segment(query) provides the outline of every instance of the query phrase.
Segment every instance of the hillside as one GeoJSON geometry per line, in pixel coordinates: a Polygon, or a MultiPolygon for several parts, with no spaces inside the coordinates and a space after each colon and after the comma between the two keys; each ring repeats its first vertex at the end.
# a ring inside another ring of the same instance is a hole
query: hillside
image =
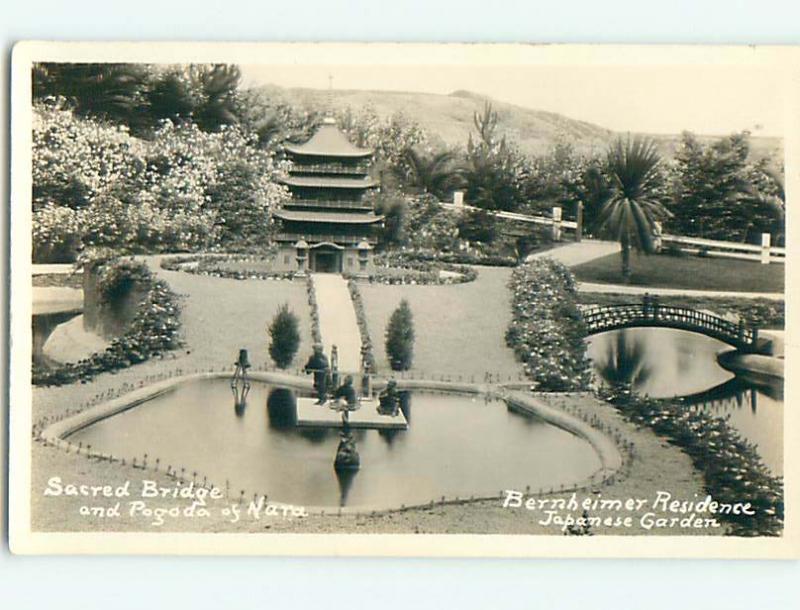
{"type": "MultiPolygon", "coordinates": [[[[290,89],[270,85],[260,88],[267,96],[299,108],[319,108],[332,104],[335,109],[351,108],[356,111],[369,106],[380,116],[387,117],[399,111],[416,121],[431,134],[448,146],[464,145],[470,133],[474,132],[473,113],[482,109],[487,97],[467,91],[457,91],[447,95],[409,92],[354,90],[327,90],[296,88],[290,89]]],[[[518,145],[521,151],[529,155],[536,155],[546,153],[559,137],[571,142],[578,151],[603,150],[617,134],[610,130],[594,124],[569,118],[559,114],[524,107],[489,99],[498,115],[499,130],[518,145]]],[[[752,149],[755,155],[781,157],[782,143],[779,138],[752,137],[752,149]]],[[[672,157],[680,135],[653,135],[666,156],[672,157]]],[[[712,141],[715,137],[708,137],[701,140],[712,141]]]]}

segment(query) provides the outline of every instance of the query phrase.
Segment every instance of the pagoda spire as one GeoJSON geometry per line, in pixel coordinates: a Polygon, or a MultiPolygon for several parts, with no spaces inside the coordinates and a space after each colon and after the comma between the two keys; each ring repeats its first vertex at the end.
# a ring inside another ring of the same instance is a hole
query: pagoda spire
{"type": "Polygon", "coordinates": [[[333,77],[329,72],[328,79],[327,106],[326,117],[333,118],[333,95],[332,91],[333,77]]]}

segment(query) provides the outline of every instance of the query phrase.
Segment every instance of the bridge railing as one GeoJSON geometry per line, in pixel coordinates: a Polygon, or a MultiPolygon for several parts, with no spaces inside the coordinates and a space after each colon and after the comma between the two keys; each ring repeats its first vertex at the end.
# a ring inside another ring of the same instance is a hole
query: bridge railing
{"type": "Polygon", "coordinates": [[[688,308],[659,304],[651,300],[640,303],[589,307],[581,311],[588,330],[596,332],[601,330],[631,326],[641,323],[657,326],[659,325],[681,327],[694,330],[698,330],[725,340],[736,345],[754,345],[757,340],[757,329],[748,328],[743,322],[736,323],[712,314],[688,308]]]}

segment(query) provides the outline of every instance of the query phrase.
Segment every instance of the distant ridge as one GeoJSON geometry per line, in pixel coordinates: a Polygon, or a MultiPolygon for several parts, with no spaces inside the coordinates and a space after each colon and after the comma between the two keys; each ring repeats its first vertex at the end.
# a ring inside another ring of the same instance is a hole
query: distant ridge
{"type": "MultiPolygon", "coordinates": [[[[301,88],[283,88],[273,84],[255,88],[274,99],[278,99],[293,106],[307,109],[325,107],[331,104],[336,109],[352,108],[355,112],[369,106],[380,116],[385,117],[401,112],[416,121],[441,143],[450,146],[464,146],[470,133],[474,132],[473,113],[482,109],[485,101],[490,101],[498,115],[498,131],[517,144],[522,152],[529,155],[545,154],[560,139],[568,141],[580,152],[602,152],[619,133],[588,122],[570,118],[557,113],[533,109],[495,100],[485,95],[466,90],[457,90],[447,94],[440,94],[400,91],[348,90],[333,90],[301,88]]],[[[782,164],[782,142],[781,138],[751,136],[753,154],[758,157],[774,156],[778,165],[782,164]]],[[[672,157],[681,135],[649,135],[656,140],[665,156],[672,157]]],[[[715,141],[717,136],[697,136],[703,141],[715,141]]]]}

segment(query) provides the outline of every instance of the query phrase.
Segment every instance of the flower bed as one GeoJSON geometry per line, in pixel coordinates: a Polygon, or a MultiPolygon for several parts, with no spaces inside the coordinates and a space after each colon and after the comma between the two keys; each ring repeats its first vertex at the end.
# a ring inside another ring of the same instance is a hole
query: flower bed
{"type": "Polygon", "coordinates": [[[306,285],[308,298],[308,302],[310,309],[311,327],[312,341],[316,344],[322,344],[322,339],[320,327],[318,302],[317,301],[315,288],[312,277],[309,275],[306,279],[306,285]]]}
{"type": "Polygon", "coordinates": [[[137,308],[136,314],[124,334],[114,339],[105,351],[96,353],[86,359],[52,368],[33,365],[32,384],[37,385],[62,385],[78,381],[84,383],[100,373],[122,369],[160,355],[181,346],[179,335],[180,323],[177,297],[165,282],[156,279],[143,263],[111,262],[104,265],[108,277],[123,277],[113,269],[127,270],[140,282],[148,286],[144,299],[137,308]]]}
{"type": "Polygon", "coordinates": [[[576,285],[573,277],[564,265],[548,258],[541,258],[516,268],[512,275],[509,286],[512,293],[512,320],[506,333],[506,344],[513,349],[518,360],[524,363],[525,374],[532,380],[539,391],[584,391],[589,388],[591,380],[589,361],[586,357],[584,339],[586,331],[577,303],[576,285]]]}
{"type": "Polygon", "coordinates": [[[615,407],[631,422],[647,426],[679,447],[690,456],[696,468],[703,473],[706,489],[715,501],[722,503],[750,502],[755,514],[751,515],[720,514],[719,517],[730,523],[730,536],[779,536],[783,528],[784,507],[782,479],[772,475],[759,456],[755,446],[745,440],[724,420],[701,411],[693,410],[679,400],[657,400],[637,395],[624,387],[601,390],[601,396],[615,407]]]}
{"type": "Polygon", "coordinates": [[[450,285],[474,281],[477,277],[477,271],[467,266],[430,260],[424,260],[407,257],[403,252],[388,252],[377,255],[374,260],[376,268],[367,278],[369,282],[390,285],[450,285]],[[445,274],[441,271],[450,272],[445,274]]]}
{"type": "Polygon", "coordinates": [[[348,281],[348,286],[356,315],[357,322],[361,339],[361,352],[363,360],[367,368],[367,372],[373,373],[377,372],[376,360],[374,356],[373,346],[368,326],[366,313],[362,296],[356,282],[352,279],[348,281]]]}
{"type": "Polygon", "coordinates": [[[466,252],[443,252],[431,249],[403,249],[405,250],[386,253],[395,256],[402,256],[405,260],[426,261],[430,261],[450,264],[496,266],[513,267],[517,266],[518,262],[514,257],[497,255],[481,254],[466,252]]]}
{"type": "Polygon", "coordinates": [[[292,279],[298,276],[296,271],[281,272],[270,271],[271,257],[256,255],[194,255],[196,256],[175,257],[164,259],[161,263],[161,268],[172,271],[180,271],[199,275],[240,280],[252,279],[261,280],[292,279]],[[225,266],[238,263],[244,268],[238,269],[225,266]]]}

